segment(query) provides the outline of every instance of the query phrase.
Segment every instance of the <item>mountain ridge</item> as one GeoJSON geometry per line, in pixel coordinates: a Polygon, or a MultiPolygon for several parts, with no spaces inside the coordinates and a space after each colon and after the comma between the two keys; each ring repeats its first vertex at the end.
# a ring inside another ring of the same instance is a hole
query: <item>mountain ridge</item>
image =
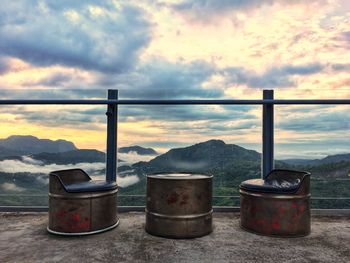
{"type": "Polygon", "coordinates": [[[158,155],[158,154],[155,150],[151,148],[147,148],[137,145],[133,145],[131,146],[121,147],[118,149],[118,153],[126,153],[135,152],[139,155],[158,155]]]}
{"type": "Polygon", "coordinates": [[[106,157],[106,153],[93,149],[76,149],[78,150],[74,150],[61,153],[41,153],[37,154],[29,155],[32,159],[38,160],[43,162],[46,164],[67,164],[88,163],[105,162],[106,157]]]}
{"type": "Polygon", "coordinates": [[[201,172],[211,170],[223,169],[231,163],[229,162],[240,161],[247,161],[256,162],[260,160],[260,153],[253,150],[249,150],[234,144],[227,144],[221,140],[211,140],[199,143],[186,147],[172,149],[165,153],[156,157],[148,162],[140,162],[132,165],[133,168],[140,169],[149,172],[161,172],[165,171],[169,172],[174,171],[182,171],[201,172]]]}
{"type": "Polygon", "coordinates": [[[302,158],[280,160],[280,161],[290,165],[299,165],[310,166],[326,164],[342,162],[343,161],[350,161],[350,153],[346,153],[342,154],[328,155],[326,157],[319,159],[300,159],[302,158]]]}
{"type": "Polygon", "coordinates": [[[21,155],[25,155],[36,154],[44,152],[53,153],[60,153],[64,152],[78,149],[73,142],[68,141],[60,139],[59,140],[41,139],[31,135],[13,135],[6,138],[0,140],[0,150],[1,148],[0,156],[21,155]]]}

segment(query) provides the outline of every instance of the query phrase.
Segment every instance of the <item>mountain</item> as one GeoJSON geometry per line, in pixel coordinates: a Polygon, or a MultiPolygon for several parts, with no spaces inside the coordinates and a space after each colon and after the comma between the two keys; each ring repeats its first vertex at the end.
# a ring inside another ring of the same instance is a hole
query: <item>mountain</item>
{"type": "Polygon", "coordinates": [[[320,159],[288,159],[282,160],[280,161],[290,165],[313,166],[335,163],[344,162],[350,162],[350,153],[345,153],[347,154],[343,154],[329,155],[324,158],[320,159]]]}
{"type": "Polygon", "coordinates": [[[350,161],[350,154],[348,153],[346,154],[344,154],[330,155],[320,160],[315,160],[314,162],[317,164],[325,164],[336,163],[346,161],[350,161]]]}
{"type": "Polygon", "coordinates": [[[229,170],[231,166],[239,163],[254,162],[258,163],[260,160],[260,153],[253,150],[249,150],[234,144],[226,144],[221,140],[210,140],[205,142],[199,143],[188,147],[182,148],[172,149],[166,153],[155,158],[148,162],[141,162],[133,165],[132,168],[140,169],[146,172],[160,172],[164,171],[185,172],[185,171],[192,172],[207,172],[221,170],[219,171],[229,170]]]}
{"type": "MultiPolygon", "coordinates": [[[[132,165],[130,175],[135,174],[139,176],[139,182],[128,187],[120,190],[122,194],[136,194],[145,193],[146,178],[146,174],[166,172],[176,172],[201,173],[214,175],[213,185],[214,193],[225,195],[236,190],[236,186],[241,182],[249,178],[255,178],[260,177],[260,153],[253,150],[249,150],[234,144],[227,144],[221,140],[210,140],[208,141],[199,143],[188,147],[172,149],[166,153],[156,157],[148,162],[140,162],[132,165]],[[218,189],[222,189],[222,192],[216,192],[218,189]]],[[[126,171],[123,175],[129,175],[126,171]]]]}
{"type": "Polygon", "coordinates": [[[105,153],[97,150],[81,149],[80,150],[66,151],[68,152],[58,153],[42,153],[30,155],[31,158],[37,160],[41,161],[45,164],[69,164],[84,163],[105,162],[105,153]]]}
{"type": "Polygon", "coordinates": [[[41,152],[54,153],[58,153],[70,151],[77,149],[73,143],[65,140],[55,140],[55,141],[47,139],[40,139],[36,137],[32,136],[23,136],[15,135],[9,137],[5,139],[0,139],[0,156],[25,155],[43,153],[41,152]]]}
{"type": "Polygon", "coordinates": [[[158,154],[154,149],[150,148],[146,148],[136,145],[135,146],[123,147],[119,148],[118,152],[121,153],[126,153],[135,152],[139,155],[158,155],[158,154]]]}
{"type": "Polygon", "coordinates": [[[280,161],[280,167],[298,170],[303,170],[311,172],[311,173],[315,179],[316,177],[325,179],[332,178],[349,178],[350,174],[350,154],[339,154],[335,155],[329,155],[322,159],[308,160],[298,159],[297,161],[285,160],[280,161]]]}
{"type": "Polygon", "coordinates": [[[23,154],[21,151],[17,150],[9,149],[4,147],[0,145],[0,159],[1,157],[14,156],[19,156],[23,154]]]}
{"type": "Polygon", "coordinates": [[[307,165],[312,163],[318,160],[310,159],[282,159],[284,160],[279,160],[282,162],[289,165],[307,165]]]}

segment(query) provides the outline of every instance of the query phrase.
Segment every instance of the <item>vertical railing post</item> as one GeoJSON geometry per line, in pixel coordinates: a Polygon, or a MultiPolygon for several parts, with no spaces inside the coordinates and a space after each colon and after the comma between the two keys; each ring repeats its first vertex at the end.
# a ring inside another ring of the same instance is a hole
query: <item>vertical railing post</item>
{"type": "MultiPolygon", "coordinates": [[[[274,104],[263,104],[263,109],[262,124],[263,128],[262,135],[262,143],[263,147],[262,152],[262,178],[265,179],[269,172],[274,169],[274,104]]],[[[263,99],[274,99],[274,90],[263,90],[263,99]]]]}
{"type": "MultiPolygon", "coordinates": [[[[118,111],[117,113],[118,104],[108,104],[106,115],[107,115],[107,144],[106,167],[106,181],[116,181],[117,173],[117,117],[118,111]]],[[[108,99],[113,100],[118,100],[118,90],[108,90],[108,99]]]]}

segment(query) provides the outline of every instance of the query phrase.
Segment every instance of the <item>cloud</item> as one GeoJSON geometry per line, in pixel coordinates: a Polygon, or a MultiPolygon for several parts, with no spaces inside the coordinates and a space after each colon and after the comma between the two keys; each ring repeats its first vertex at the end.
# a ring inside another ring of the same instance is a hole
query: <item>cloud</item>
{"type": "Polygon", "coordinates": [[[238,0],[224,0],[220,1],[210,0],[184,0],[172,5],[177,11],[187,10],[191,10],[195,12],[199,13],[203,15],[207,13],[221,12],[234,9],[249,9],[259,7],[265,4],[272,4],[275,0],[244,0],[246,1],[238,0]]]}
{"type": "Polygon", "coordinates": [[[197,170],[207,168],[208,164],[206,161],[182,161],[170,160],[169,163],[169,167],[174,168],[181,170],[181,169],[186,170],[192,170],[190,171],[197,170]]]}
{"type": "Polygon", "coordinates": [[[26,189],[18,186],[17,186],[13,183],[2,183],[4,184],[0,184],[0,189],[2,189],[4,191],[18,192],[22,192],[26,189]]]}
{"type": "Polygon", "coordinates": [[[126,122],[130,121],[153,120],[166,120],[167,122],[207,120],[217,121],[222,120],[231,120],[236,118],[240,118],[253,119],[257,117],[251,114],[248,110],[252,107],[246,106],[238,106],[229,108],[225,107],[205,105],[198,106],[186,105],[166,106],[121,106],[119,112],[120,120],[126,122]]]}
{"type": "Polygon", "coordinates": [[[0,55],[0,75],[6,73],[10,70],[11,66],[10,68],[10,63],[8,61],[5,57],[1,57],[0,55]]]}
{"type": "Polygon", "coordinates": [[[139,177],[135,175],[130,175],[132,176],[118,177],[117,179],[118,185],[121,187],[127,187],[136,183],[139,182],[139,177]]]}
{"type": "Polygon", "coordinates": [[[23,120],[28,121],[33,124],[35,123],[46,126],[50,126],[73,127],[78,127],[91,129],[99,129],[103,128],[99,125],[106,122],[106,117],[103,113],[107,110],[101,110],[101,114],[91,114],[90,110],[86,115],[83,110],[79,111],[74,109],[62,109],[58,111],[47,111],[44,113],[41,111],[33,111],[27,110],[16,115],[16,120],[23,120]]]}
{"type": "Polygon", "coordinates": [[[341,38],[349,43],[350,43],[350,31],[345,31],[347,32],[342,32],[341,34],[341,38]]]}
{"type": "MultiPolygon", "coordinates": [[[[217,17],[229,12],[236,11],[248,11],[256,9],[261,7],[275,4],[286,5],[293,5],[305,2],[301,0],[292,0],[294,1],[287,0],[223,0],[219,1],[215,0],[183,0],[179,2],[174,4],[162,4],[168,6],[179,12],[184,12],[191,16],[195,17],[194,18],[203,20],[208,18],[208,16],[213,16],[217,17]]],[[[324,0],[311,0],[307,2],[310,4],[314,2],[323,3],[326,1],[324,0]]]]}
{"type": "Polygon", "coordinates": [[[278,123],[278,128],[285,130],[294,131],[301,133],[307,133],[312,132],[317,133],[334,132],[345,131],[349,131],[350,127],[350,122],[349,109],[344,109],[336,111],[327,108],[323,110],[321,106],[318,110],[314,108],[313,110],[308,113],[306,112],[300,114],[294,113],[291,110],[288,115],[284,115],[278,123]]]}
{"type": "Polygon", "coordinates": [[[118,159],[122,160],[124,162],[120,162],[119,165],[131,165],[138,162],[145,161],[149,161],[156,157],[153,155],[139,155],[135,152],[130,152],[128,153],[118,153],[118,159]]]}
{"type": "MultiPolygon", "coordinates": [[[[0,95],[2,99],[29,99],[27,98],[34,99],[90,99],[94,98],[101,99],[107,99],[107,89],[99,89],[91,87],[83,89],[84,88],[72,88],[70,85],[66,88],[53,88],[37,89],[33,88],[29,89],[28,88],[24,89],[0,89],[0,95]]],[[[39,81],[46,81],[50,82],[50,77],[39,81]]],[[[32,82],[26,84],[30,86],[36,85],[32,82]]]]}
{"type": "Polygon", "coordinates": [[[35,85],[45,86],[52,87],[62,86],[64,84],[72,80],[72,76],[68,75],[70,74],[59,73],[55,73],[48,76],[47,76],[35,83],[35,85]]]}
{"type": "MultiPolygon", "coordinates": [[[[73,1],[69,0],[62,0],[58,1],[54,0],[46,0],[45,3],[50,9],[57,10],[61,10],[59,11],[73,9],[78,9],[86,7],[86,5],[94,6],[97,2],[94,0],[77,0],[73,1]]],[[[98,5],[104,8],[113,8],[113,4],[112,1],[103,1],[98,5]]]]}
{"type": "MultiPolygon", "coordinates": [[[[178,62],[173,63],[156,58],[152,63],[140,65],[135,72],[130,72],[107,77],[102,73],[96,80],[96,86],[111,87],[119,89],[120,98],[143,99],[173,99],[208,98],[212,99],[224,97],[223,89],[220,85],[208,84],[214,75],[222,75],[226,86],[239,85],[243,84],[253,88],[266,88],[289,87],[294,85],[293,76],[301,76],[315,74],[323,70],[324,66],[318,63],[302,65],[287,65],[279,67],[273,67],[260,74],[243,68],[233,67],[219,69],[203,61],[196,61],[189,63],[178,62]],[[117,83],[114,87],[111,83],[117,83]]],[[[146,120],[187,121],[206,120],[219,121],[227,121],[235,119],[243,119],[256,120],[256,115],[250,113],[252,106],[204,106],[182,105],[169,105],[165,106],[155,105],[142,106],[120,105],[119,110],[119,121],[124,122],[132,122],[146,120]]],[[[91,125],[87,128],[101,128],[100,124],[105,123],[106,119],[104,114],[106,110],[103,106],[86,109],[69,108],[58,111],[48,111],[44,114],[40,111],[23,108],[17,111],[17,120],[25,120],[46,125],[60,125],[65,126],[74,125],[91,125]]],[[[44,97],[67,98],[85,98],[89,95],[93,97],[101,97],[101,90],[88,89],[82,90],[57,89],[53,90],[46,90],[32,91],[24,90],[17,93],[23,97],[40,98],[44,97]]],[[[70,78],[59,74],[40,81],[53,84],[70,78]]],[[[0,90],[1,97],[13,97],[13,92],[0,90]]],[[[243,129],[248,126],[241,124],[243,129]]]]}
{"type": "MultiPolygon", "coordinates": [[[[129,171],[128,175],[124,175],[122,177],[118,172],[117,181],[118,186],[124,188],[129,186],[135,184],[140,181],[139,177],[137,175],[131,174],[131,176],[129,171]]],[[[91,179],[94,180],[103,180],[105,176],[104,174],[96,174],[89,177],[93,178],[91,179]]]]}
{"type": "MultiPolygon", "coordinates": [[[[69,169],[80,168],[87,172],[91,177],[92,179],[101,180],[105,177],[105,173],[101,173],[105,168],[105,163],[79,163],[74,165],[70,164],[66,165],[59,165],[55,164],[45,165],[41,162],[32,158],[25,156],[22,161],[18,160],[6,160],[0,161],[0,172],[12,174],[19,173],[30,173],[34,180],[38,182],[42,185],[46,185],[49,183],[48,174],[53,171],[60,170],[69,169]]],[[[138,182],[139,180],[138,176],[133,174],[133,171],[128,171],[128,173],[124,173],[123,176],[118,176],[117,180],[119,187],[127,187],[138,182]]],[[[131,164],[135,162],[142,161],[150,160],[149,156],[135,156],[134,154],[130,154],[128,157],[127,154],[119,154],[119,158],[122,158],[130,162],[126,164],[131,164]]],[[[26,189],[15,185],[16,184],[11,183],[4,183],[0,185],[0,189],[7,191],[23,191],[26,189]]],[[[124,161],[123,163],[119,163],[119,165],[125,165],[124,161]]]]}
{"type": "Polygon", "coordinates": [[[321,72],[324,68],[324,66],[318,63],[311,63],[313,64],[301,65],[287,65],[279,67],[278,66],[267,69],[264,73],[260,74],[245,69],[240,67],[229,67],[221,71],[221,74],[225,77],[227,85],[241,85],[243,84],[253,88],[266,88],[293,87],[296,83],[290,78],[297,75],[302,76],[315,74],[321,72]]]}
{"type": "Polygon", "coordinates": [[[93,171],[105,169],[105,163],[82,163],[66,165],[48,164],[50,165],[41,165],[35,162],[35,159],[31,162],[26,161],[26,162],[18,160],[4,160],[0,162],[0,171],[7,173],[21,173],[25,172],[37,174],[48,174],[51,172],[56,170],[71,169],[79,167],[79,168],[83,169],[89,173],[93,171]]]}
{"type": "Polygon", "coordinates": [[[216,71],[217,69],[209,63],[199,60],[187,63],[179,61],[177,62],[170,62],[160,58],[156,58],[149,61],[139,64],[134,70],[117,74],[102,73],[94,72],[91,74],[80,74],[73,70],[57,70],[44,74],[43,77],[29,79],[21,83],[22,89],[18,86],[14,89],[0,89],[0,93],[3,98],[25,98],[42,99],[55,97],[64,99],[91,98],[99,98],[106,99],[106,89],[119,89],[120,98],[142,99],[183,98],[217,98],[223,96],[223,91],[221,87],[211,86],[207,83],[216,71]],[[41,89],[28,89],[28,86],[34,87],[38,87],[41,89]]]}
{"type": "Polygon", "coordinates": [[[216,69],[209,63],[199,60],[188,63],[184,63],[179,61],[174,63],[161,59],[153,59],[141,65],[132,72],[113,76],[113,78],[102,75],[96,84],[100,86],[117,88],[120,92],[120,97],[136,99],[164,99],[187,98],[216,98],[222,96],[223,92],[216,87],[204,87],[205,82],[214,74],[216,69]]]}
{"type": "Polygon", "coordinates": [[[21,0],[14,3],[7,1],[3,2],[0,12],[0,54],[19,58],[37,66],[61,65],[99,71],[108,73],[123,72],[131,68],[138,60],[139,54],[148,43],[150,39],[150,24],[146,19],[141,9],[127,4],[116,6],[110,1],[106,4],[99,5],[94,1],[30,1],[21,0]]]}
{"type": "Polygon", "coordinates": [[[350,69],[350,63],[337,63],[332,65],[331,64],[331,69],[337,72],[338,71],[343,71],[348,72],[350,69]]]}
{"type": "Polygon", "coordinates": [[[349,134],[350,125],[349,110],[349,106],[340,106],[330,105],[328,106],[280,106],[276,109],[275,126],[276,147],[275,151],[280,158],[296,158],[294,157],[318,158],[333,154],[337,154],[348,153],[350,145],[349,134]],[[297,111],[298,108],[302,110],[297,111]]]}

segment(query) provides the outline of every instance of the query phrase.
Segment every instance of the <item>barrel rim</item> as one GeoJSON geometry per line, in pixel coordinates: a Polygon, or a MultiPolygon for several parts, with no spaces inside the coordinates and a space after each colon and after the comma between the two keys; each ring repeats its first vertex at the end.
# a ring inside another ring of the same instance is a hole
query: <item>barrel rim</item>
{"type": "Polygon", "coordinates": [[[147,174],[146,176],[147,178],[165,180],[196,180],[209,179],[213,178],[213,174],[199,173],[179,172],[158,172],[160,173],[155,173],[147,174]],[[183,176],[170,176],[176,174],[181,175],[185,175],[183,176]]]}
{"type": "Polygon", "coordinates": [[[117,219],[116,223],[113,224],[104,228],[99,229],[90,231],[82,232],[63,232],[54,230],[49,227],[51,226],[47,226],[47,231],[51,234],[63,236],[80,236],[91,235],[105,232],[111,230],[119,225],[119,217],[117,217],[117,219]]]}

